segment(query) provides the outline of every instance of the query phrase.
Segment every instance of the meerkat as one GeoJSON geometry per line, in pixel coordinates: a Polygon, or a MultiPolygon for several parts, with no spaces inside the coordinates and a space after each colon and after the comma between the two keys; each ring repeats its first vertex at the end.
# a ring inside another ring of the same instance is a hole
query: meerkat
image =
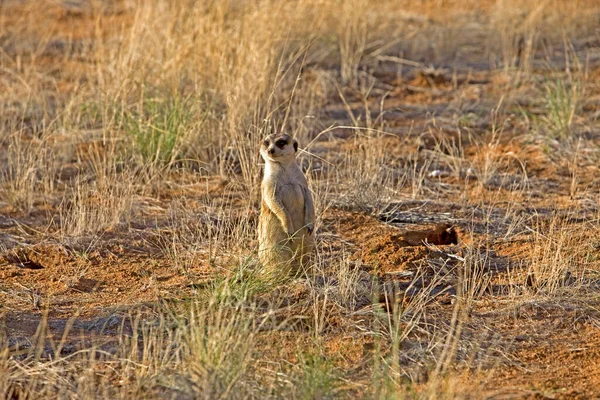
{"type": "Polygon", "coordinates": [[[261,211],[258,224],[259,256],[261,262],[267,273],[298,274],[307,263],[314,247],[314,227],[315,215],[313,199],[305,177],[296,160],[296,154],[298,150],[298,142],[286,134],[273,134],[265,137],[261,145],[260,153],[265,163],[264,173],[261,185],[261,211]]]}

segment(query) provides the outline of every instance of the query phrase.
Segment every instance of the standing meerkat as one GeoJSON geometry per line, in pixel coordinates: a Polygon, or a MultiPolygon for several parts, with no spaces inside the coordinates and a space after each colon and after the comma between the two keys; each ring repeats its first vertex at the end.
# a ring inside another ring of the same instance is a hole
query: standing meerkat
{"type": "Polygon", "coordinates": [[[315,216],[313,199],[305,177],[296,160],[296,153],[298,149],[298,142],[287,134],[274,134],[266,136],[261,145],[260,153],[265,162],[265,167],[261,187],[261,210],[258,227],[259,257],[267,273],[298,274],[302,266],[307,263],[314,246],[314,224],[315,216]]]}

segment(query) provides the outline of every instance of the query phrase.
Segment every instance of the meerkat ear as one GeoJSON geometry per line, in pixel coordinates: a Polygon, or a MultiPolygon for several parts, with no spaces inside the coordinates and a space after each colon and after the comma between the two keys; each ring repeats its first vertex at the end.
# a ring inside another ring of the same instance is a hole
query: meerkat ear
{"type": "Polygon", "coordinates": [[[296,153],[298,149],[298,142],[295,140],[294,139],[293,146],[296,153]]]}

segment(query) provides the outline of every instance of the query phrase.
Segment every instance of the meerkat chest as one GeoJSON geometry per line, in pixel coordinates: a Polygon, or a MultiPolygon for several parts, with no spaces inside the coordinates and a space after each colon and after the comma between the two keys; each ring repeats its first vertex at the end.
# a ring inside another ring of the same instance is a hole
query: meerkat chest
{"type": "Polygon", "coordinates": [[[303,209],[304,205],[304,194],[303,189],[301,185],[296,183],[284,183],[286,184],[281,184],[278,188],[279,195],[285,208],[289,211],[299,209],[303,209]]]}

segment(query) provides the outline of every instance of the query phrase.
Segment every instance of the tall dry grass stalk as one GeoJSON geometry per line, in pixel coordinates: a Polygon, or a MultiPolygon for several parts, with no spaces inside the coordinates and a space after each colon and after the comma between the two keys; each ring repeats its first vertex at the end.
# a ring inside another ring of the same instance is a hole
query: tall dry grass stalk
{"type": "MultiPolygon", "coordinates": [[[[33,5],[23,5],[30,13],[18,24],[10,24],[5,42],[11,57],[1,62],[7,77],[6,101],[1,116],[11,123],[5,129],[18,129],[20,124],[48,136],[65,135],[76,143],[89,136],[92,130],[100,130],[103,144],[116,143],[120,151],[149,151],[146,145],[131,146],[131,141],[143,142],[145,136],[153,136],[156,147],[170,146],[166,160],[194,157],[214,171],[227,174],[222,165],[228,154],[235,154],[244,184],[251,191],[255,190],[259,168],[256,162],[256,143],[269,131],[283,129],[309,138],[314,132],[307,131],[306,121],[325,100],[314,92],[327,91],[327,79],[317,68],[313,82],[295,84],[302,65],[338,65],[341,83],[353,83],[362,65],[372,65],[377,56],[385,53],[413,58],[429,54],[428,47],[441,45],[433,43],[423,48],[410,47],[421,37],[444,37],[444,29],[459,29],[465,19],[491,20],[489,29],[480,29],[487,38],[490,54],[504,48],[503,64],[511,69],[522,46],[514,49],[524,36],[528,54],[535,47],[528,34],[535,31],[535,40],[553,36],[564,25],[564,34],[575,34],[586,27],[593,16],[593,2],[580,0],[567,5],[562,2],[473,2],[475,16],[462,12],[464,4],[456,2],[383,2],[373,6],[366,1],[340,2],[311,1],[275,3],[268,1],[245,3],[230,1],[203,3],[159,0],[151,2],[132,2],[121,5],[122,14],[113,13],[117,6],[97,4],[81,12],[96,23],[80,27],[71,39],[62,37],[56,21],[54,31],[36,28],[35,18],[52,19],[35,12],[33,5]],[[76,81],[57,91],[57,79],[36,60],[54,53],[50,51],[63,51],[76,81]],[[179,99],[187,99],[179,107],[188,114],[185,124],[173,129],[160,125],[156,105],[173,103],[179,99]],[[70,126],[69,132],[59,133],[51,127],[70,126]],[[20,42],[32,43],[28,46],[15,46],[20,42]]],[[[461,46],[444,42],[444,53],[451,53],[461,46]]]]}
{"type": "Polygon", "coordinates": [[[574,235],[566,221],[557,216],[546,221],[542,221],[531,230],[534,236],[534,241],[531,255],[526,261],[528,275],[527,279],[530,286],[546,294],[551,295],[561,290],[563,287],[579,283],[593,264],[595,259],[592,248],[593,244],[581,233],[574,235]]]}
{"type": "MultiPolygon", "coordinates": [[[[0,393],[8,397],[23,398],[42,396],[109,397],[147,398],[166,394],[207,398],[244,398],[256,396],[254,377],[250,369],[254,360],[255,338],[265,320],[265,316],[252,309],[244,295],[232,299],[226,295],[232,289],[226,284],[214,291],[205,302],[184,302],[171,309],[161,309],[157,319],[151,322],[140,313],[127,315],[117,314],[108,317],[104,323],[108,328],[99,328],[98,337],[92,337],[92,345],[79,349],[64,347],[70,335],[76,335],[73,327],[74,319],[68,321],[61,339],[57,342],[51,339],[46,311],[35,336],[30,339],[30,346],[16,351],[20,356],[15,356],[15,348],[8,345],[4,335],[0,340],[0,393]],[[107,343],[103,330],[116,326],[117,331],[107,343]]],[[[88,329],[97,330],[96,325],[90,321],[88,329]]]]}

